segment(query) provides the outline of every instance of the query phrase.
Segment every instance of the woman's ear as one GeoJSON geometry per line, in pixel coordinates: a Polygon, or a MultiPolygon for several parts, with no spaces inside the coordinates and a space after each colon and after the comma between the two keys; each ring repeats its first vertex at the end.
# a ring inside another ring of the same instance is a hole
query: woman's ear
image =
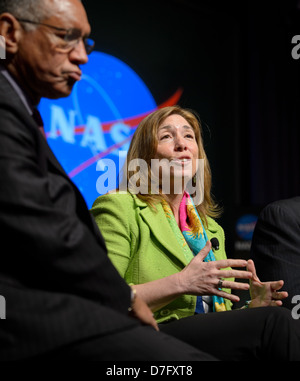
{"type": "Polygon", "coordinates": [[[18,47],[22,32],[20,24],[18,21],[12,14],[8,13],[4,13],[0,15],[0,35],[5,38],[6,48],[6,52],[12,54],[13,54],[17,53],[18,49],[18,47]]]}

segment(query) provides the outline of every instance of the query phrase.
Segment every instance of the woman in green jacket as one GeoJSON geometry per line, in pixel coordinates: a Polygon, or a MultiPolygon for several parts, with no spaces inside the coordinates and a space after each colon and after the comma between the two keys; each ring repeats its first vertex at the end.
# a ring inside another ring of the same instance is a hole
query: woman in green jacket
{"type": "Polygon", "coordinates": [[[283,281],[261,283],[255,273],[253,261],[227,259],[225,252],[225,239],[223,230],[214,219],[219,216],[219,210],[211,195],[211,174],[209,164],[203,146],[200,121],[192,112],[176,106],[158,110],[146,117],[139,125],[133,137],[128,153],[123,182],[118,191],[99,197],[93,205],[92,212],[106,242],[109,257],[121,275],[146,302],[151,308],[158,323],[167,323],[209,312],[220,312],[230,310],[232,303],[239,300],[237,296],[232,294],[231,290],[249,290],[249,284],[244,282],[236,282],[235,279],[250,279],[252,300],[248,307],[267,306],[278,306],[282,304],[281,300],[287,296],[285,292],[278,292],[282,287],[283,281]],[[212,249],[210,239],[217,238],[218,248],[212,249]],[[245,272],[239,268],[247,268],[245,272]]]}

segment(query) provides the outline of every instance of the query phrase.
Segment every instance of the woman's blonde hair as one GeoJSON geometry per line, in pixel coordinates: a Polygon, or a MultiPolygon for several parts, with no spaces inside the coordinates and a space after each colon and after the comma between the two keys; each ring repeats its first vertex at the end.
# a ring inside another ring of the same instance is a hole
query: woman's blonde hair
{"type": "MultiPolygon", "coordinates": [[[[199,150],[198,159],[204,159],[204,193],[203,202],[197,206],[197,210],[204,219],[208,216],[216,219],[220,214],[220,210],[218,206],[214,201],[211,192],[212,183],[210,166],[204,149],[202,135],[202,128],[200,120],[194,111],[188,109],[184,109],[179,106],[171,106],[159,109],[143,119],[138,126],[133,136],[127,156],[127,166],[125,169],[124,176],[128,183],[134,172],[128,170],[128,163],[135,159],[142,159],[148,164],[148,184],[151,184],[151,159],[155,158],[158,144],[157,134],[159,126],[163,123],[166,118],[172,115],[179,115],[185,119],[190,124],[194,131],[199,150]]],[[[152,194],[150,191],[146,194],[137,194],[137,197],[144,201],[153,207],[163,199],[167,201],[167,196],[163,194],[152,194]]]]}

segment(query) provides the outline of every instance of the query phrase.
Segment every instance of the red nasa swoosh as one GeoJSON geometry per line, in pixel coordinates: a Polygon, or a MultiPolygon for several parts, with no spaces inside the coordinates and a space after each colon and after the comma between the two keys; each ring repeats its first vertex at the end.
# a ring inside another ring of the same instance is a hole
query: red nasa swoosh
{"type": "MultiPolygon", "coordinates": [[[[133,135],[132,133],[131,135],[121,142],[114,145],[110,147],[106,150],[92,157],[75,168],[68,174],[70,178],[73,178],[80,173],[92,165],[99,160],[108,155],[113,151],[120,148],[129,141],[130,141],[133,135]]],[[[179,88],[167,101],[157,107],[157,108],[146,113],[144,113],[134,117],[123,119],[122,122],[131,127],[135,127],[148,115],[154,111],[161,108],[175,105],[181,97],[183,92],[183,88],[179,88]]],[[[109,132],[110,128],[118,121],[114,120],[116,121],[104,122],[102,125],[103,131],[109,132]]],[[[80,134],[84,132],[85,126],[79,126],[75,128],[75,134],[80,134]]]]}

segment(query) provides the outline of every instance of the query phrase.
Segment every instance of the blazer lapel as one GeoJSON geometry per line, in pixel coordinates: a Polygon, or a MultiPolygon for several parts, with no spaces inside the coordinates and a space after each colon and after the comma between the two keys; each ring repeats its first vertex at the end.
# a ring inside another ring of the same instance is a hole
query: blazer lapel
{"type": "Polygon", "coordinates": [[[153,235],[165,249],[165,252],[173,256],[178,260],[185,266],[188,264],[183,252],[183,250],[177,240],[171,228],[161,204],[156,205],[157,212],[153,211],[146,203],[139,199],[135,196],[134,198],[137,206],[140,208],[140,214],[144,221],[148,226],[150,230],[153,235]]]}
{"type": "Polygon", "coordinates": [[[65,178],[65,180],[69,182],[73,189],[77,199],[78,211],[80,217],[89,227],[96,235],[98,239],[100,239],[102,243],[104,242],[99,230],[94,221],[90,213],[87,208],[84,198],[81,193],[77,187],[72,181],[59,162],[48,143],[45,137],[39,129],[36,123],[31,116],[29,116],[30,122],[30,127],[34,128],[38,136],[39,141],[38,148],[40,152],[39,155],[39,163],[45,172],[45,174],[49,171],[54,172],[65,178]]]}
{"type": "Polygon", "coordinates": [[[69,177],[57,159],[54,154],[45,138],[44,138],[41,133],[42,147],[43,145],[43,152],[46,154],[48,162],[49,162],[54,169],[71,182],[70,178],[69,177]]]}
{"type": "Polygon", "coordinates": [[[78,213],[83,221],[84,221],[97,236],[97,238],[101,240],[101,244],[104,242],[99,230],[93,218],[87,208],[85,200],[81,193],[77,187],[70,178],[63,168],[59,162],[45,139],[41,133],[42,147],[43,151],[46,156],[48,163],[49,168],[65,178],[69,182],[73,189],[77,199],[78,213]]]}

